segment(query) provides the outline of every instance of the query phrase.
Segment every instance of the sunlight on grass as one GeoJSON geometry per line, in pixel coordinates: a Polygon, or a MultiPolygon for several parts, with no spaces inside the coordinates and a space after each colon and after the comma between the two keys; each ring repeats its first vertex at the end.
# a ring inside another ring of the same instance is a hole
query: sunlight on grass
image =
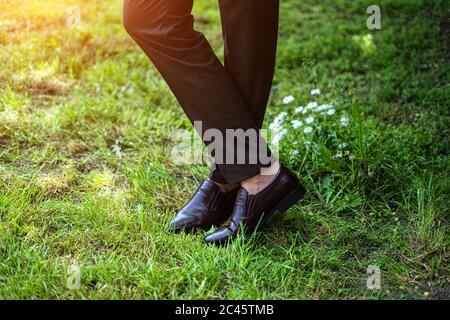
{"type": "Polygon", "coordinates": [[[363,36],[359,36],[357,35],[353,36],[352,40],[358,45],[365,55],[370,55],[375,53],[376,49],[376,47],[374,43],[372,34],[367,34],[363,36]]]}
{"type": "MultiPolygon", "coordinates": [[[[437,299],[448,293],[449,226],[448,221],[449,188],[448,103],[450,99],[444,5],[431,8],[427,2],[385,1],[383,9],[390,13],[380,31],[366,29],[365,2],[294,0],[282,1],[277,68],[264,126],[278,129],[282,147],[280,157],[308,187],[307,199],[283,216],[275,216],[258,236],[240,239],[225,249],[203,245],[204,232],[174,235],[168,229],[168,222],[209,172],[206,165],[177,166],[170,157],[172,132],[177,129],[193,129],[157,70],[123,30],[121,1],[21,1],[0,0],[0,282],[0,298],[95,299],[330,299],[334,298],[359,299],[425,298],[437,299]],[[66,288],[67,270],[75,261],[82,266],[81,290],[66,288]],[[376,264],[382,272],[381,290],[367,290],[367,266],[376,264]],[[81,14],[80,26],[68,26],[67,7],[77,5],[81,14]]],[[[194,11],[199,31],[203,31],[220,57],[224,56],[217,2],[196,0],[194,11]]]]}

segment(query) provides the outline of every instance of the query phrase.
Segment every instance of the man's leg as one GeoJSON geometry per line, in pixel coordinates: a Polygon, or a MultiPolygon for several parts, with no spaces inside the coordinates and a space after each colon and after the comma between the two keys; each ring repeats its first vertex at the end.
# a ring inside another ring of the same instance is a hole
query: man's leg
{"type": "MultiPolygon", "coordinates": [[[[275,58],[278,22],[278,0],[220,0],[225,42],[225,63],[227,71],[237,86],[258,128],[262,125],[263,120],[272,80],[275,58]]],[[[221,245],[227,244],[235,239],[241,230],[246,234],[251,234],[256,231],[257,227],[263,224],[272,213],[276,211],[284,212],[302,198],[306,192],[294,174],[277,162],[271,164],[264,176],[260,174],[241,181],[241,187],[238,192],[229,224],[208,235],[205,239],[206,243],[221,245]]],[[[211,176],[213,180],[215,172],[220,177],[220,171],[213,170],[211,176]]]]}
{"type": "MultiPolygon", "coordinates": [[[[261,128],[271,88],[275,66],[278,31],[279,0],[247,0],[243,1],[231,0],[219,0],[225,48],[225,68],[238,89],[257,127],[261,128]]],[[[210,174],[211,180],[220,183],[226,183],[226,180],[214,164],[210,174]]]]}
{"type": "MultiPolygon", "coordinates": [[[[230,75],[215,55],[205,37],[193,29],[193,17],[191,13],[194,0],[125,0],[124,7],[124,25],[129,33],[155,64],[177,98],[191,122],[202,121],[202,134],[209,129],[216,129],[224,135],[227,129],[257,130],[258,126],[230,75]]],[[[253,164],[218,164],[218,169],[228,184],[236,183],[258,174],[263,165],[259,163],[253,164]]],[[[243,150],[230,150],[230,146],[225,146],[224,154],[231,152],[237,154],[243,150]]],[[[249,148],[246,144],[244,152],[249,148]]],[[[246,1],[234,1],[240,3],[246,1]]]]}

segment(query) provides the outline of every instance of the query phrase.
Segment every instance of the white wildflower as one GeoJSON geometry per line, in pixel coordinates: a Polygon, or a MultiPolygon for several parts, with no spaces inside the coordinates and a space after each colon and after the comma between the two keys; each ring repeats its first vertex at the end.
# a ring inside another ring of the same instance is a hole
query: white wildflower
{"type": "Polygon", "coordinates": [[[310,124],[314,122],[314,118],[315,117],[311,116],[307,118],[306,117],[305,122],[308,124],[310,124]]]}
{"type": "Polygon", "coordinates": [[[342,143],[338,145],[338,147],[339,149],[343,149],[347,147],[347,144],[346,143],[342,143]]]}
{"type": "Polygon", "coordinates": [[[279,144],[282,138],[278,133],[277,135],[275,135],[272,139],[272,145],[276,145],[279,144]]]}
{"type": "Polygon", "coordinates": [[[288,115],[287,112],[281,112],[273,121],[269,126],[269,129],[276,132],[280,132],[282,129],[282,125],[284,121],[286,116],[288,115]]]}
{"type": "Polygon", "coordinates": [[[292,126],[295,130],[296,129],[302,126],[304,124],[300,121],[298,120],[294,120],[292,121],[291,122],[292,126]]]}
{"type": "Polygon", "coordinates": [[[350,155],[349,158],[352,162],[355,158],[354,155],[350,155]]]}
{"type": "Polygon", "coordinates": [[[292,103],[295,99],[291,94],[290,96],[286,96],[283,100],[283,104],[288,104],[292,103]]]}
{"type": "Polygon", "coordinates": [[[322,94],[321,93],[321,90],[317,88],[318,89],[311,90],[310,94],[313,96],[318,95],[322,94]]]}
{"type": "Polygon", "coordinates": [[[286,133],[287,133],[287,129],[283,129],[276,134],[274,136],[272,139],[272,144],[274,145],[278,145],[283,138],[286,133]]]}
{"type": "Polygon", "coordinates": [[[323,104],[325,105],[321,105],[317,107],[314,111],[315,112],[321,112],[321,114],[325,114],[326,111],[333,108],[333,105],[331,104],[323,104]]]}
{"type": "Polygon", "coordinates": [[[288,114],[288,113],[284,111],[282,112],[277,116],[281,119],[284,119],[288,114]]]}
{"type": "Polygon", "coordinates": [[[280,127],[277,123],[273,122],[269,125],[269,129],[272,131],[280,131],[281,128],[280,127]]]}
{"type": "Polygon", "coordinates": [[[349,124],[349,119],[347,117],[343,116],[342,118],[341,116],[340,123],[342,127],[347,127],[349,124]]]}
{"type": "Polygon", "coordinates": [[[293,150],[291,153],[292,156],[294,157],[298,155],[299,153],[299,151],[297,150],[293,150]]]}
{"type": "Polygon", "coordinates": [[[313,128],[311,127],[308,127],[304,128],[303,132],[307,134],[309,134],[313,132],[313,128]]]}
{"type": "Polygon", "coordinates": [[[336,109],[331,109],[327,111],[327,114],[330,115],[334,115],[336,111],[334,110],[336,109]]]}
{"type": "Polygon", "coordinates": [[[112,146],[112,151],[116,157],[121,158],[122,156],[121,152],[121,148],[118,141],[116,140],[115,144],[113,145],[112,146]]]}
{"type": "Polygon", "coordinates": [[[306,109],[309,110],[317,107],[318,105],[318,103],[316,102],[311,102],[307,104],[306,109]]]}
{"type": "Polygon", "coordinates": [[[335,156],[337,158],[342,158],[343,157],[343,153],[342,152],[338,152],[335,156]]]}
{"type": "Polygon", "coordinates": [[[282,138],[282,136],[278,134],[276,134],[272,139],[272,145],[278,145],[282,138]]]}
{"type": "Polygon", "coordinates": [[[313,112],[320,112],[324,110],[324,105],[319,105],[318,107],[313,110],[313,112]]]}
{"type": "Polygon", "coordinates": [[[311,145],[311,142],[309,141],[305,141],[304,144],[307,148],[308,147],[311,145]]]}
{"type": "Polygon", "coordinates": [[[302,113],[306,112],[305,108],[302,106],[300,106],[295,109],[295,113],[302,113]]]}

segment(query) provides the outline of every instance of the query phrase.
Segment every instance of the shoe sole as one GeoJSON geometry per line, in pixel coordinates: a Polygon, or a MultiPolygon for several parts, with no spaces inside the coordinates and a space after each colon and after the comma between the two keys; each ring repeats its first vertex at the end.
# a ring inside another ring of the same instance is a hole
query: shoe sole
{"type": "MultiPolygon", "coordinates": [[[[245,237],[248,237],[255,233],[259,228],[267,222],[272,215],[276,212],[284,213],[285,212],[302,199],[303,199],[306,193],[306,190],[300,183],[294,190],[281,200],[279,204],[272,209],[268,214],[263,214],[258,227],[249,234],[246,234],[245,237]]],[[[220,247],[224,247],[231,243],[235,239],[228,239],[227,241],[221,242],[215,242],[207,243],[220,247]]]]}
{"type": "Polygon", "coordinates": [[[302,199],[303,199],[306,193],[306,190],[300,183],[295,189],[278,204],[272,211],[277,211],[282,213],[285,212],[302,199]]]}
{"type": "Polygon", "coordinates": [[[213,227],[218,225],[212,225],[208,227],[206,226],[200,226],[190,227],[174,228],[170,228],[169,230],[176,234],[183,233],[191,234],[192,233],[196,233],[197,231],[201,231],[205,232],[211,229],[213,227]]]}
{"type": "Polygon", "coordinates": [[[264,214],[260,224],[261,225],[265,224],[270,217],[276,212],[283,213],[287,211],[298,202],[303,199],[306,193],[306,189],[302,186],[304,185],[299,184],[295,189],[284,198],[281,200],[279,204],[272,209],[268,214],[264,214]]]}

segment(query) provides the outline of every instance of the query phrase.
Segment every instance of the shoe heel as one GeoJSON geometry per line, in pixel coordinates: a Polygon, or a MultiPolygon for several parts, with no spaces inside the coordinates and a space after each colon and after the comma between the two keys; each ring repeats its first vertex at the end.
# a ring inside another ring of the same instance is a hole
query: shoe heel
{"type": "Polygon", "coordinates": [[[274,211],[277,211],[282,213],[285,212],[300,200],[303,198],[306,193],[306,190],[300,183],[295,189],[278,204],[274,209],[274,211]]]}

